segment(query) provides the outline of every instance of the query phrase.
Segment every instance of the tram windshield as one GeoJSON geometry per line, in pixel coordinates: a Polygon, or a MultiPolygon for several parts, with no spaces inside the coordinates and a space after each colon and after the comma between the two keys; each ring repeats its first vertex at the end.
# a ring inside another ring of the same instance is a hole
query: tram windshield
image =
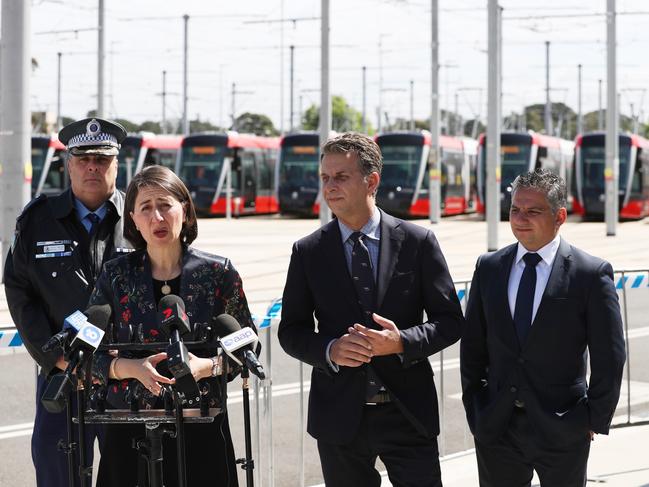
{"type": "Polygon", "coordinates": [[[182,147],[180,177],[188,186],[197,187],[207,187],[216,188],[223,164],[226,147],[222,146],[207,145],[202,145],[198,146],[182,147]]]}
{"type": "Polygon", "coordinates": [[[33,137],[31,144],[31,154],[32,176],[32,192],[37,190],[47,155],[49,146],[49,139],[45,138],[39,138],[33,137]]]}
{"type": "Polygon", "coordinates": [[[319,183],[318,168],[319,170],[318,151],[318,146],[286,146],[281,149],[280,184],[288,184],[307,187],[318,187],[319,183]]]}
{"type": "Polygon", "coordinates": [[[118,171],[116,183],[118,189],[125,190],[129,179],[128,176],[128,168],[130,164],[131,178],[135,173],[138,167],[136,167],[140,152],[142,143],[140,138],[128,137],[122,142],[118,157],[118,171]]]}
{"type": "MultiPolygon", "coordinates": [[[[605,186],[605,150],[604,137],[602,136],[595,140],[590,140],[584,136],[580,153],[580,160],[582,167],[582,183],[584,189],[599,189],[603,191],[605,186]]],[[[626,186],[631,148],[629,137],[620,137],[619,142],[619,178],[618,187],[623,190],[626,186]]]]}
{"type": "Polygon", "coordinates": [[[417,178],[422,158],[423,145],[392,145],[382,144],[379,142],[383,158],[383,167],[381,177],[381,185],[387,187],[398,187],[398,186],[415,188],[417,178]]]}

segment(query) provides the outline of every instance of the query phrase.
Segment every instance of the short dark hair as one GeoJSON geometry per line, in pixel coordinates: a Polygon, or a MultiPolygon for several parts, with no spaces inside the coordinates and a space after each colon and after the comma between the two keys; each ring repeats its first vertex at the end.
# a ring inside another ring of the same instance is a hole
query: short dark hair
{"type": "Polygon", "coordinates": [[[359,168],[364,176],[367,176],[373,172],[377,172],[380,176],[383,166],[382,155],[379,147],[371,137],[363,134],[353,132],[349,132],[337,136],[327,141],[322,148],[321,154],[321,158],[328,154],[343,154],[351,152],[357,155],[359,168]]]}
{"type": "Polygon", "coordinates": [[[515,192],[521,188],[529,188],[544,193],[553,213],[555,213],[561,208],[567,208],[567,191],[565,181],[558,175],[546,169],[537,169],[537,170],[519,175],[512,184],[512,199],[515,192]]]}
{"type": "Polygon", "coordinates": [[[158,187],[170,193],[175,199],[181,203],[185,211],[185,217],[180,235],[181,242],[186,245],[190,245],[197,237],[198,232],[195,206],[187,188],[180,178],[165,166],[153,165],[145,168],[134,176],[127,188],[123,213],[124,223],[124,235],[133,245],[135,249],[146,249],[146,242],[136,227],[131,215],[134,210],[136,200],[140,189],[147,187],[158,187]]]}

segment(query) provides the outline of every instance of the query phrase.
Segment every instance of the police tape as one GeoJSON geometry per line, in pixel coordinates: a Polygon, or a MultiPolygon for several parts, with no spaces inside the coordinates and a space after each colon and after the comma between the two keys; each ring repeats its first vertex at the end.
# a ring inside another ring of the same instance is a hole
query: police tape
{"type": "Polygon", "coordinates": [[[15,329],[10,329],[6,330],[0,330],[0,348],[17,348],[23,346],[23,342],[17,330],[15,329]]]}
{"type": "MultiPolygon", "coordinates": [[[[252,317],[256,327],[260,330],[268,328],[278,323],[281,316],[282,304],[282,299],[278,298],[271,301],[264,315],[253,315],[252,317]]],[[[636,289],[649,287],[649,270],[644,272],[630,273],[620,277],[615,281],[616,289],[620,290],[624,288],[629,289],[636,289]]],[[[17,348],[23,346],[23,342],[16,329],[0,330],[0,348],[17,348]]],[[[463,307],[466,305],[466,300],[468,296],[468,282],[456,283],[456,291],[458,299],[463,307]]]]}
{"type": "Polygon", "coordinates": [[[616,289],[620,290],[624,288],[629,289],[636,289],[644,287],[649,287],[649,270],[641,273],[630,273],[620,277],[616,282],[616,289]]]}

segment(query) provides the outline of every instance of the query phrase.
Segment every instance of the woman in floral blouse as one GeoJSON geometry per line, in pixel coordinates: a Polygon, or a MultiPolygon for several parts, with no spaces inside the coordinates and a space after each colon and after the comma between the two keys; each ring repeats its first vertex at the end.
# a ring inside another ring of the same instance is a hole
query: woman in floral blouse
{"type": "MultiPolygon", "coordinates": [[[[196,250],[189,246],[197,236],[197,221],[193,203],[185,185],[173,172],[161,166],[150,166],[134,176],[127,189],[124,213],[124,234],[133,244],[136,251],[106,263],[89,304],[111,304],[115,323],[110,341],[143,343],[165,341],[158,327],[157,304],[164,295],[173,294],[182,298],[193,332],[189,339],[199,339],[208,327],[214,327],[216,317],[224,312],[230,314],[243,326],[254,327],[242,287],[241,278],[228,259],[196,250]]],[[[164,408],[160,394],[164,385],[174,383],[166,367],[166,353],[122,351],[117,357],[106,353],[96,355],[92,371],[101,383],[108,384],[108,403],[115,408],[128,407],[125,399],[138,380],[146,389],[140,400],[142,408],[164,408]]],[[[211,424],[185,424],[187,479],[188,486],[208,485],[238,486],[232,442],[226,415],[220,413],[211,424]]],[[[138,452],[132,448],[132,438],[144,438],[144,426],[128,425],[108,425],[99,465],[98,486],[136,486],[138,479],[138,452]]],[[[216,349],[208,348],[190,353],[190,368],[202,392],[207,392],[211,408],[221,406],[216,367],[216,349]]],[[[165,438],[163,474],[166,486],[176,485],[177,477],[175,439],[165,438]]]]}

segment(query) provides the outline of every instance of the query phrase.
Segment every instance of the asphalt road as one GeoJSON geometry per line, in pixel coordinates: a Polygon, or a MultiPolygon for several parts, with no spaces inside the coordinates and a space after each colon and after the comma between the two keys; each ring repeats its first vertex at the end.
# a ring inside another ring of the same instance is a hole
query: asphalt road
{"type": "MultiPolygon", "coordinates": [[[[243,277],[245,290],[252,312],[262,317],[270,301],[281,296],[292,242],[317,228],[317,220],[307,220],[254,217],[230,221],[221,219],[201,220],[195,247],[230,257],[243,277]]],[[[304,439],[304,466],[305,486],[322,482],[314,440],[300,431],[299,363],[282,352],[276,338],[276,325],[259,332],[266,354],[269,349],[266,345],[270,334],[271,361],[265,354],[263,361],[271,372],[273,385],[272,418],[273,462],[267,445],[270,435],[263,422],[269,413],[260,401],[261,454],[255,455],[256,465],[264,485],[269,485],[269,470],[272,466],[275,487],[293,487],[299,484],[301,440],[304,439]]],[[[3,466],[0,470],[0,485],[30,486],[35,484],[30,455],[30,435],[34,412],[34,365],[25,352],[8,355],[0,350],[0,456],[3,466]]],[[[649,222],[632,222],[619,224],[618,236],[606,238],[604,224],[568,222],[561,233],[572,243],[594,254],[608,259],[616,269],[649,269],[649,246],[645,243],[649,222]]],[[[627,303],[631,380],[631,416],[649,416],[649,288],[647,275],[640,288],[627,290],[627,303]]],[[[472,447],[471,437],[466,429],[460,394],[457,344],[444,352],[444,374],[440,372],[440,357],[432,357],[438,391],[443,390],[443,434],[440,438],[441,454],[448,454],[472,447]]],[[[457,281],[470,279],[477,256],[485,251],[486,224],[472,217],[460,217],[446,220],[433,228],[447,259],[452,276],[457,281]]],[[[237,379],[230,384],[230,422],[238,455],[243,456],[244,451],[241,394],[241,380],[237,379]]],[[[626,382],[624,383],[616,421],[624,421],[627,410],[626,382]]],[[[499,226],[500,246],[514,241],[506,222],[499,226]]],[[[3,290],[0,290],[0,325],[10,323],[3,290]]],[[[310,371],[306,366],[303,372],[305,383],[304,405],[306,409],[310,371]]],[[[253,439],[257,437],[255,425],[257,416],[253,397],[253,439]]],[[[245,486],[244,473],[240,472],[240,484],[245,486]]]]}

